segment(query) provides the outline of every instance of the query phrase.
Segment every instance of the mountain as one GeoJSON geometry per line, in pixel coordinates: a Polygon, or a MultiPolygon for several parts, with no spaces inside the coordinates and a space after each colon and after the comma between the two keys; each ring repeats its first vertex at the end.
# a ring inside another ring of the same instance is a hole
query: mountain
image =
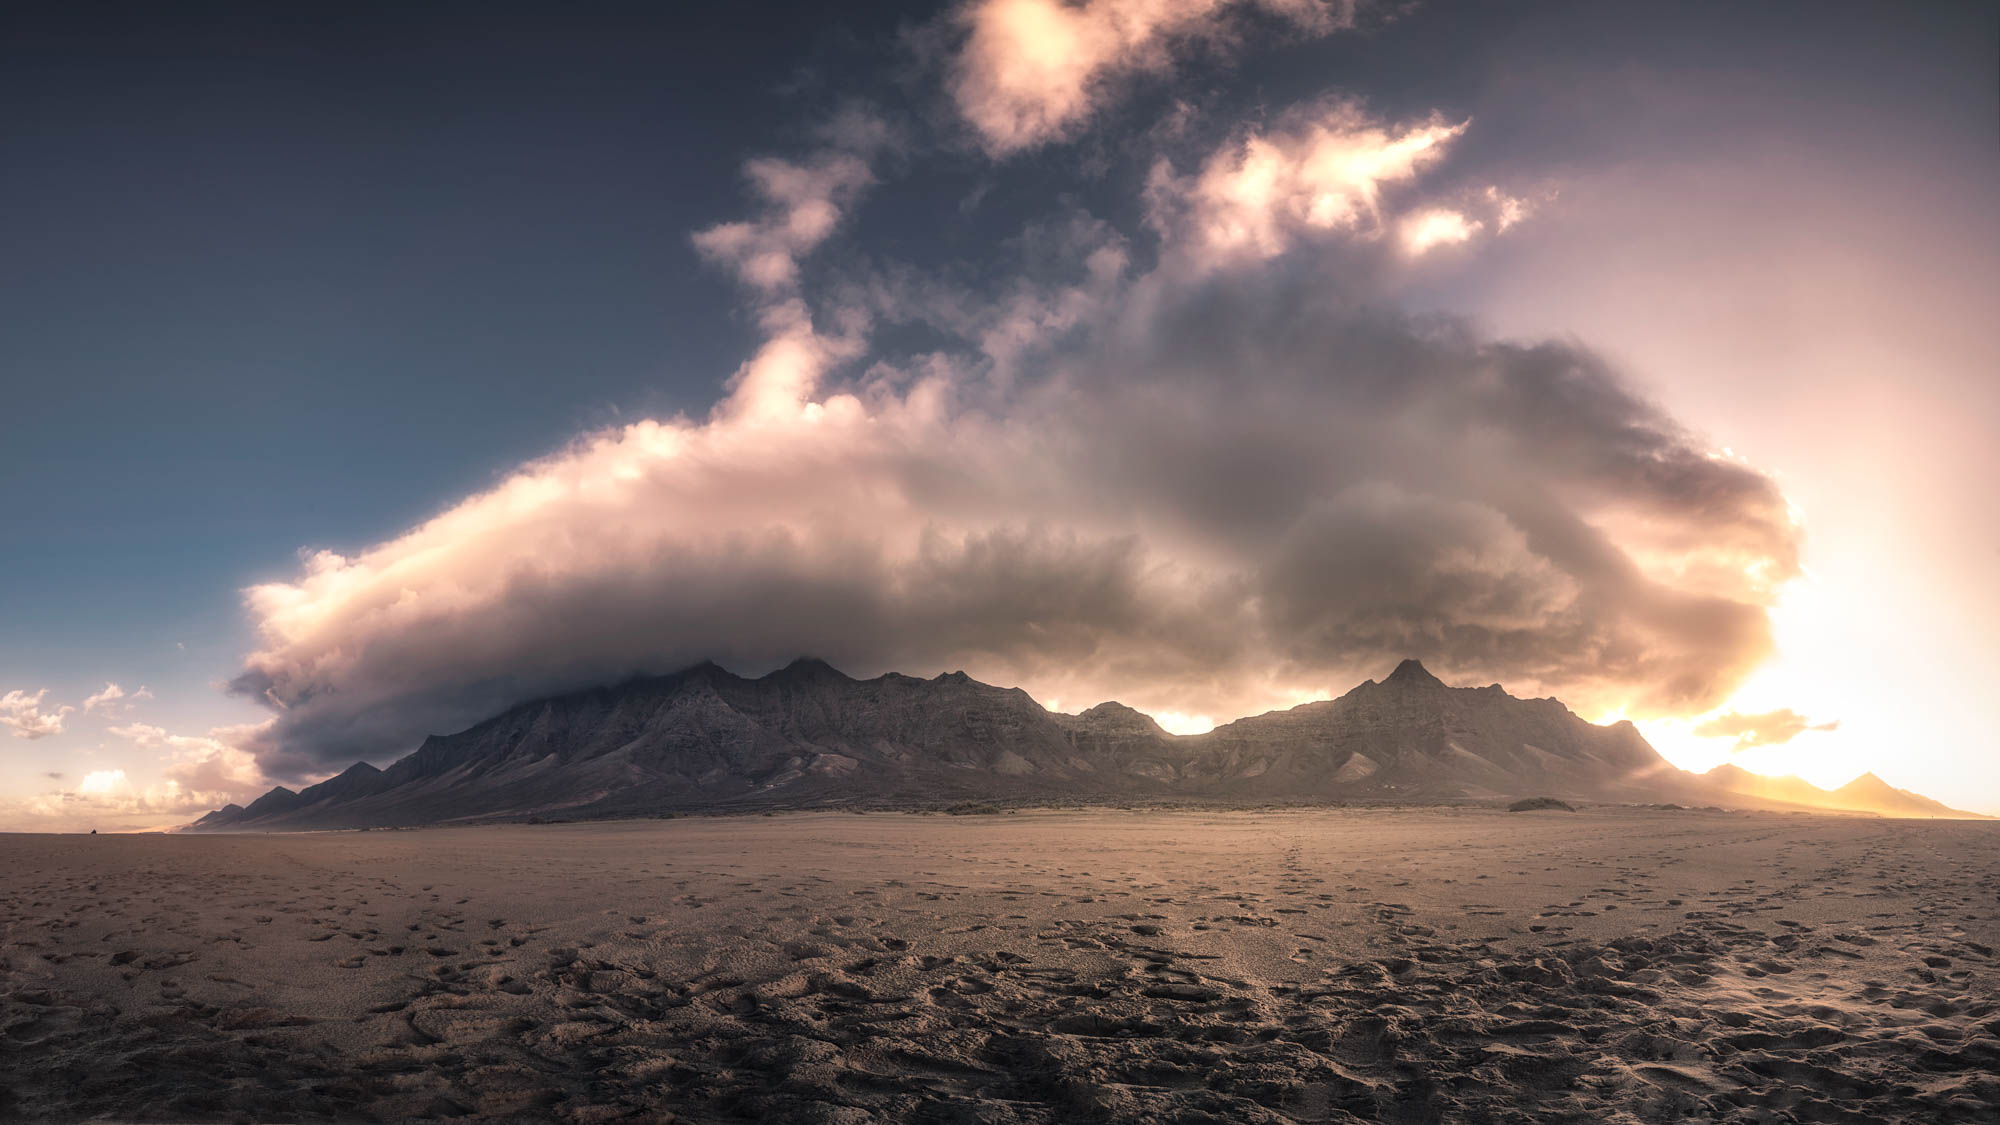
{"type": "Polygon", "coordinates": [[[199,829],[205,826],[218,826],[246,818],[246,811],[243,806],[233,803],[229,803],[220,809],[209,812],[191,824],[188,828],[199,829]]]}
{"type": "Polygon", "coordinates": [[[397,826],[492,818],[628,816],[703,809],[971,800],[1454,800],[1550,795],[1574,799],[1795,807],[1810,803],[1914,815],[1956,815],[1932,801],[1873,783],[1896,801],[1865,785],[1834,805],[1824,790],[1759,789],[1766,780],[1728,766],[1709,775],[1689,775],[1662,759],[1631,724],[1590,725],[1554,699],[1517,699],[1499,687],[1449,688],[1413,659],[1337,698],[1239,720],[1198,736],[1172,736],[1141,712],[1111,701],[1075,715],[1050,712],[1020,689],[994,687],[955,671],[926,680],[894,673],[858,681],[817,660],[800,660],[764,677],[748,680],[706,663],[678,673],[524,704],[456,734],[430,737],[414,752],[380,771],[365,762],[298,792],[279,786],[248,806],[217,809],[189,826],[197,831],[284,830],[397,826]]]}
{"type": "Polygon", "coordinates": [[[1592,799],[1651,800],[1662,781],[1679,775],[1627,721],[1603,727],[1587,723],[1554,699],[1518,700],[1496,685],[1471,689],[1449,688],[1416,661],[1408,660],[1382,682],[1367,681],[1340,698],[1240,720],[1186,742],[1187,778],[1218,795],[1241,797],[1348,795],[1405,798],[1492,798],[1547,794],[1592,799]]]}
{"type": "Polygon", "coordinates": [[[1869,771],[1830,793],[1836,806],[1877,812],[1893,816],[1936,817],[1961,817],[1967,815],[1936,800],[1908,790],[1893,787],[1869,771]]]}
{"type": "Polygon", "coordinates": [[[1926,817],[1969,818],[1975,816],[1908,790],[1893,788],[1870,771],[1834,790],[1826,790],[1795,776],[1774,777],[1756,774],[1727,763],[1698,776],[1722,793],[1800,808],[1871,813],[1896,817],[1926,817]]]}

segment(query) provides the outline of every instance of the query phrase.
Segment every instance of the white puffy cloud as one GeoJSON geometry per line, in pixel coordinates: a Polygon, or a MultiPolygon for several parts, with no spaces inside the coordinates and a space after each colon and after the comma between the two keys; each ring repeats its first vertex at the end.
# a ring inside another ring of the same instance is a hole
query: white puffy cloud
{"type": "Polygon", "coordinates": [[[1003,156],[1073,135],[1113,94],[1119,81],[1137,74],[1170,69],[1177,49],[1193,41],[1227,41],[1233,36],[1232,17],[1259,11],[1309,33],[1322,34],[1353,25],[1355,0],[974,0],[956,12],[964,40],[951,64],[950,91],[957,108],[990,155],[1003,156]]]}
{"type": "Polygon", "coordinates": [[[12,690],[0,696],[0,726],[9,727],[16,738],[32,740],[60,734],[64,731],[64,718],[74,710],[73,706],[63,705],[47,711],[42,705],[48,689],[40,689],[31,694],[23,690],[12,690]]]}
{"type": "Polygon", "coordinates": [[[87,715],[102,706],[109,711],[129,708],[135,702],[154,698],[151,692],[144,684],[134,692],[128,693],[116,682],[107,682],[104,689],[86,698],[82,709],[87,715]]]}
{"type": "Polygon", "coordinates": [[[150,724],[133,723],[108,728],[108,732],[138,748],[165,751],[162,763],[162,784],[137,794],[142,809],[157,811],[184,811],[253,798],[272,784],[261,773],[254,754],[243,747],[265,731],[268,723],[218,728],[205,735],[179,735],[150,724]]]}
{"type": "Polygon", "coordinates": [[[77,791],[80,795],[98,797],[111,794],[127,787],[126,775],[123,769],[89,771],[78,784],[77,791]]]}

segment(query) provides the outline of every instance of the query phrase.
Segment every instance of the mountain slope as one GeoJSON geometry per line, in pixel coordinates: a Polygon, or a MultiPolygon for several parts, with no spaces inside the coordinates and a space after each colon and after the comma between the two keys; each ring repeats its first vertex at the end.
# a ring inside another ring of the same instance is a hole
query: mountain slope
{"type": "Polygon", "coordinates": [[[1791,799],[1728,788],[1734,777],[1696,777],[1667,764],[1628,722],[1601,727],[1586,722],[1553,699],[1521,700],[1493,687],[1449,688],[1413,660],[1341,697],[1233,722],[1200,736],[1171,736],[1146,715],[1114,702],[1074,715],[1049,712],[1023,691],[986,685],[957,672],[926,679],[893,674],[857,681],[816,660],[801,660],[764,677],[748,680],[706,663],[676,674],[524,704],[456,734],[432,737],[383,771],[363,763],[300,792],[278,787],[243,809],[232,805],[195,821],[194,830],[283,830],[411,825],[493,817],[641,815],[673,810],[876,801],[1068,798],[1104,799],[1425,800],[1553,795],[1587,800],[1713,802],[1722,797],[1786,807],[1791,799]]]}

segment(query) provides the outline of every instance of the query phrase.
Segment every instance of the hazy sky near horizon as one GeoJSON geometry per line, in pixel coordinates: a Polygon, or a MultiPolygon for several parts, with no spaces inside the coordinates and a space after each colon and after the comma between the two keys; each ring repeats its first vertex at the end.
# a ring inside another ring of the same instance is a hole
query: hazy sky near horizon
{"type": "Polygon", "coordinates": [[[1313,0],[972,0],[689,12],[657,4],[15,5],[0,20],[0,439],[10,518],[0,559],[0,829],[160,824],[366,758],[380,764],[518,700],[711,658],[750,674],[811,652],[853,673],[966,671],[1071,710],[1118,697],[1184,730],[1340,692],[1415,655],[1448,681],[1560,696],[1588,719],[1630,717],[1682,765],[1739,764],[1836,785],[1865,770],[1961,807],[1999,813],[2000,585],[1999,344],[1989,322],[2000,273],[2000,8],[1982,3],[1324,5],[1313,0]]]}

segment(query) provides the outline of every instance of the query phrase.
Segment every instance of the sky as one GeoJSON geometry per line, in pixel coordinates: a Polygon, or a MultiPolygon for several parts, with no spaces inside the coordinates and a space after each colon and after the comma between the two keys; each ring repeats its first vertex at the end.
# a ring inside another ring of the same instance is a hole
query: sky
{"type": "Polygon", "coordinates": [[[1339,693],[1413,655],[1449,682],[1559,697],[1593,722],[1630,717],[1671,760],[1697,770],[1727,761],[1835,786],[1865,771],[1964,808],[2000,814],[2000,679],[1999,343],[1989,325],[2000,273],[2000,13],[1993,4],[1322,3],[1318,0],[965,0],[942,4],[681,7],[646,3],[10,5],[0,22],[0,468],[0,830],[158,827],[365,759],[380,764],[519,701],[710,660],[751,675],[815,654],[856,675],[963,670],[1071,711],[1116,697],[1183,731],[1339,693]]]}

